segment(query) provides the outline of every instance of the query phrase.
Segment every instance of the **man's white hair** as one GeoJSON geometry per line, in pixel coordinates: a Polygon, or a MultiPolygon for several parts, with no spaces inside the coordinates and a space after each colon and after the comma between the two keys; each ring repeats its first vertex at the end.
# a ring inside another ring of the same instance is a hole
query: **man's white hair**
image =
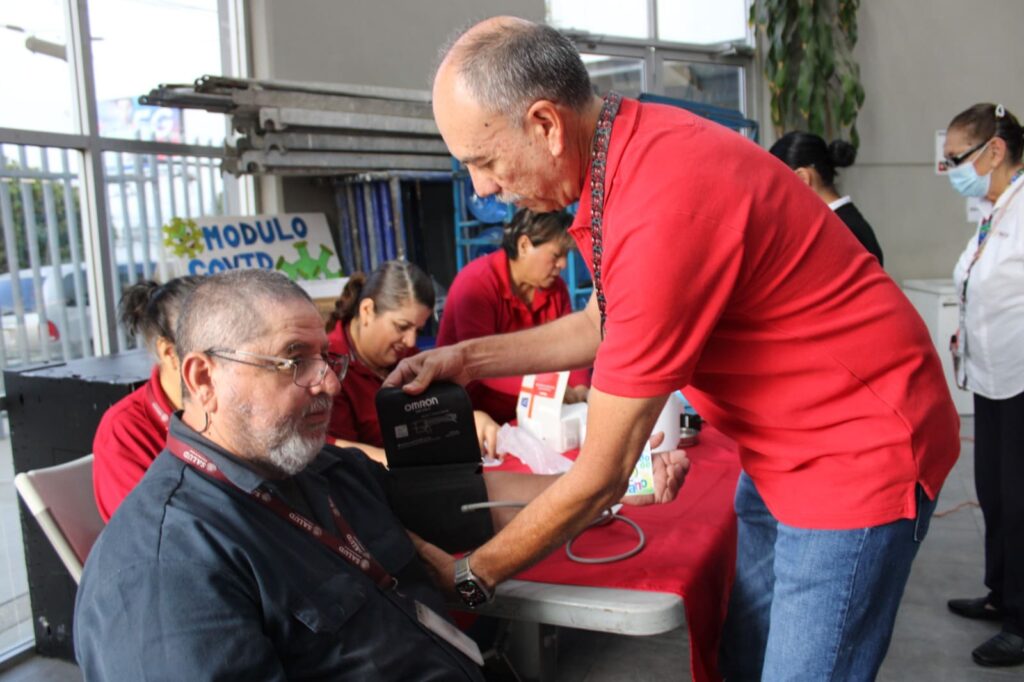
{"type": "Polygon", "coordinates": [[[475,27],[461,33],[442,48],[442,59],[448,58],[476,101],[485,109],[505,116],[514,122],[520,122],[530,104],[539,100],[546,100],[565,105],[578,112],[583,110],[594,95],[588,73],[577,50],[571,41],[551,26],[510,18],[485,28],[475,27]]]}

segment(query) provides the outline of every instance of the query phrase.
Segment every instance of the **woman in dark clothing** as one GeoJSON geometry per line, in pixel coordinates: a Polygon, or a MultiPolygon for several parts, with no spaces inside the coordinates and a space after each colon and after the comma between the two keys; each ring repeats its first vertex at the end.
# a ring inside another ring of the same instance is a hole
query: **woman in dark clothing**
{"type": "Polygon", "coordinates": [[[829,144],[817,135],[795,131],[786,134],[771,147],[770,153],[783,161],[809,186],[816,192],[843,221],[865,248],[883,264],[883,254],[872,228],[852,202],[849,196],[840,196],[835,187],[836,169],[851,166],[856,156],[856,149],[848,142],[836,140],[829,144]]]}

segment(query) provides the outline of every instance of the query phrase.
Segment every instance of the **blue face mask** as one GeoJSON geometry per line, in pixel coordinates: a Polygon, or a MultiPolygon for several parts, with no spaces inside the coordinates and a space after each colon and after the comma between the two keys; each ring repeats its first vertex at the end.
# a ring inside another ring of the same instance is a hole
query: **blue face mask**
{"type": "MultiPolygon", "coordinates": [[[[973,162],[965,159],[961,164],[949,170],[947,175],[953,188],[964,197],[985,197],[989,191],[991,180],[991,172],[983,176],[978,174],[973,162]]],[[[982,152],[987,148],[988,143],[978,151],[982,152]]]]}

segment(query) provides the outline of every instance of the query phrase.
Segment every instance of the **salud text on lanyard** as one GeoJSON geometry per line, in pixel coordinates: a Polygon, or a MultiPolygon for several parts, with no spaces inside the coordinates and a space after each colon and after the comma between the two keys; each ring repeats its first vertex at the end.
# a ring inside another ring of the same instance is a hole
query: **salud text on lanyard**
{"type": "MultiPolygon", "coordinates": [[[[327,497],[338,535],[331,533],[318,524],[291,508],[272,492],[260,486],[249,494],[252,498],[295,527],[309,535],[322,545],[365,574],[379,587],[386,591],[395,587],[397,582],[372,556],[356,536],[351,527],[338,510],[332,498],[327,497]]],[[[167,449],[185,463],[208,477],[228,484],[234,485],[207,456],[170,434],[167,440],[167,449]]]]}
{"type": "MultiPolygon", "coordinates": [[[[335,525],[339,536],[329,533],[319,525],[289,507],[270,491],[260,486],[250,494],[251,497],[300,530],[308,534],[321,544],[369,577],[395,605],[400,601],[396,581],[370,554],[358,539],[351,527],[338,510],[332,498],[327,496],[335,525]]],[[[478,646],[474,641],[418,600],[413,600],[414,613],[410,614],[420,625],[451,645],[479,666],[483,666],[484,662],[478,646]]],[[[186,464],[206,476],[230,485],[234,485],[209,457],[170,434],[167,440],[167,449],[186,464]]]]}
{"type": "Polygon", "coordinates": [[[151,381],[146,383],[145,390],[147,404],[154,415],[166,429],[170,421],[171,416],[162,406],[158,400],[151,381]]]}

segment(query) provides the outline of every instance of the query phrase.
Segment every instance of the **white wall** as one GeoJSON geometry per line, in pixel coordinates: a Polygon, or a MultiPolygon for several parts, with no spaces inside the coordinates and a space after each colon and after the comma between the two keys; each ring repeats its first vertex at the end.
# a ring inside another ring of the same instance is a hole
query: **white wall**
{"type": "Polygon", "coordinates": [[[967,223],[964,202],[950,187],[947,179],[933,174],[935,130],[943,129],[954,115],[979,101],[1002,102],[1019,117],[1024,114],[1022,83],[1021,31],[1024,26],[1024,0],[986,0],[977,3],[958,0],[863,0],[859,13],[859,42],[855,51],[867,97],[857,122],[862,144],[856,165],[842,172],[839,190],[851,195],[875,230],[884,251],[887,271],[896,279],[951,276],[952,266],[975,227],[967,223]]]}
{"type": "Polygon", "coordinates": [[[253,0],[248,7],[252,32],[253,68],[255,78],[351,83],[420,89],[428,89],[438,49],[452,32],[490,16],[508,14],[534,20],[544,20],[544,0],[253,0]]]}

